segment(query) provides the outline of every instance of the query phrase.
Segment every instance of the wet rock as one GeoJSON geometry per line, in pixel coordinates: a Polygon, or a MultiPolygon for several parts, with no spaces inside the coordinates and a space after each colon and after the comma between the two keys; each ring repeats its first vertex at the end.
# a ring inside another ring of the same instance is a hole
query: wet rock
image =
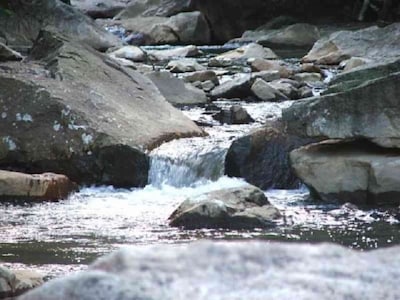
{"type": "Polygon", "coordinates": [[[382,28],[375,26],[356,31],[341,31],[331,34],[329,38],[319,40],[310,51],[302,60],[306,62],[311,62],[337,64],[344,60],[353,56],[366,58],[377,61],[387,60],[400,57],[400,54],[398,50],[400,47],[400,23],[395,23],[382,28]]]}
{"type": "Polygon", "coordinates": [[[244,76],[236,77],[232,78],[232,79],[221,84],[211,91],[210,95],[212,99],[225,98],[229,99],[236,98],[244,98],[251,95],[251,89],[252,79],[250,75],[242,75],[244,76]]]}
{"type": "Polygon", "coordinates": [[[283,120],[287,123],[289,132],[303,136],[316,137],[323,137],[344,139],[349,138],[361,138],[370,140],[384,147],[400,147],[400,138],[398,129],[400,125],[398,116],[400,107],[397,96],[400,92],[400,87],[398,83],[400,79],[400,73],[395,73],[389,76],[359,83],[354,86],[339,92],[296,102],[290,107],[283,111],[283,120]]]}
{"type": "Polygon", "coordinates": [[[143,299],[154,300],[191,299],[195,300],[214,299],[227,300],[250,299],[301,299],[316,300],[360,299],[370,300],[381,299],[398,299],[400,295],[397,288],[400,264],[398,255],[399,247],[391,247],[384,249],[361,252],[332,244],[306,244],[253,241],[236,242],[228,241],[203,241],[194,243],[185,243],[174,245],[157,245],[135,246],[120,250],[96,261],[88,270],[62,278],[53,280],[23,296],[20,300],[88,300],[95,299],[122,300],[143,299]],[[203,292],[199,293],[200,287],[203,292]]]}
{"type": "Polygon", "coordinates": [[[279,211],[271,205],[261,190],[251,185],[247,185],[242,187],[218,190],[185,200],[170,216],[170,225],[189,229],[204,228],[219,228],[242,229],[246,228],[267,227],[273,226],[275,220],[280,217],[279,211]]]}
{"type": "Polygon", "coordinates": [[[289,154],[291,151],[304,145],[316,142],[315,139],[297,137],[286,133],[281,125],[276,124],[255,131],[243,137],[236,139],[229,148],[225,161],[225,174],[231,177],[242,177],[248,182],[264,190],[272,188],[283,189],[292,189],[299,187],[300,181],[293,171],[290,165],[289,154]]]}
{"type": "Polygon", "coordinates": [[[266,71],[253,72],[251,75],[253,79],[255,79],[259,78],[267,82],[269,82],[275,80],[280,79],[280,76],[279,71],[274,70],[270,71],[266,70],[266,71]]]}
{"type": "Polygon", "coordinates": [[[188,46],[172,48],[173,49],[159,50],[153,50],[147,51],[148,55],[155,59],[156,60],[168,60],[179,57],[195,57],[199,55],[200,51],[196,46],[192,45],[188,45],[188,46]]]}
{"type": "Polygon", "coordinates": [[[0,97],[3,101],[1,114],[3,131],[0,137],[0,168],[32,173],[52,172],[65,174],[72,180],[80,184],[109,184],[117,186],[142,186],[147,183],[148,159],[144,152],[167,140],[184,136],[201,135],[202,131],[179,111],[173,108],[160,93],[151,81],[135,71],[121,67],[107,57],[62,36],[48,31],[42,31],[31,52],[30,61],[23,64],[9,62],[7,66],[13,70],[11,74],[0,68],[0,97]]]}
{"type": "Polygon", "coordinates": [[[127,59],[136,62],[142,62],[146,60],[146,54],[140,47],[134,46],[125,46],[108,54],[111,57],[127,59]]]}
{"type": "Polygon", "coordinates": [[[199,71],[188,74],[185,74],[183,78],[185,82],[194,82],[198,81],[200,82],[211,81],[214,85],[218,85],[219,83],[218,77],[217,76],[215,72],[211,70],[205,70],[203,71],[199,71]]]}
{"type": "Polygon", "coordinates": [[[10,270],[0,265],[0,299],[11,297],[15,297],[20,295],[26,292],[43,284],[44,283],[43,276],[35,271],[25,270],[10,270]]]}
{"type": "Polygon", "coordinates": [[[223,124],[246,124],[250,123],[254,121],[248,113],[242,106],[238,105],[234,105],[227,109],[223,109],[218,113],[214,115],[213,114],[213,118],[223,124]]]}
{"type": "Polygon", "coordinates": [[[195,59],[185,58],[184,59],[174,60],[171,61],[167,64],[166,69],[173,73],[181,73],[199,71],[205,71],[206,69],[207,68],[198,63],[195,59]]]}
{"type": "Polygon", "coordinates": [[[322,77],[320,73],[298,73],[294,75],[294,79],[301,83],[308,83],[312,82],[321,81],[322,79],[322,77]]]}
{"type": "Polygon", "coordinates": [[[237,60],[241,59],[245,60],[250,58],[267,59],[275,59],[278,57],[277,56],[271,49],[267,48],[255,43],[250,43],[250,44],[240,47],[236,49],[219,55],[215,57],[215,59],[220,60],[226,60],[228,59],[233,60],[237,60]]]}
{"type": "Polygon", "coordinates": [[[257,79],[256,79],[251,88],[252,91],[257,98],[264,101],[271,101],[288,100],[288,98],[283,94],[279,91],[272,87],[270,84],[259,78],[257,79]]]}
{"type": "Polygon", "coordinates": [[[116,19],[123,19],[139,17],[140,16],[145,17],[154,16],[169,17],[181,12],[190,10],[190,0],[130,0],[127,7],[116,16],[116,19]]]}
{"type": "Polygon", "coordinates": [[[314,44],[320,37],[319,29],[316,26],[304,23],[297,23],[278,30],[272,32],[258,39],[257,42],[262,45],[268,47],[275,49],[276,48],[291,48],[296,47],[310,49],[314,44]]]}
{"type": "Polygon", "coordinates": [[[160,72],[154,72],[147,74],[147,75],[156,86],[161,93],[167,101],[174,105],[178,106],[183,105],[187,105],[202,104],[208,102],[205,93],[201,90],[194,87],[189,84],[185,84],[183,80],[177,78],[169,72],[162,71],[160,72]]]}
{"type": "Polygon", "coordinates": [[[248,61],[250,65],[252,70],[256,72],[261,71],[278,71],[280,76],[285,78],[289,77],[292,73],[292,71],[287,68],[287,67],[283,65],[283,62],[274,60],[254,59],[252,59],[248,61]]]}
{"type": "Polygon", "coordinates": [[[286,79],[278,79],[280,80],[275,80],[269,83],[270,86],[276,90],[277,90],[289,99],[298,99],[299,92],[298,91],[297,86],[298,83],[294,81],[286,79]]]}
{"type": "Polygon", "coordinates": [[[324,200],[331,201],[349,202],[361,205],[400,205],[400,176],[399,172],[400,156],[400,151],[397,149],[386,149],[365,141],[352,142],[346,143],[335,141],[327,141],[301,148],[292,152],[290,155],[292,165],[296,173],[307,185],[311,187],[314,195],[324,200]]]}
{"type": "Polygon", "coordinates": [[[51,26],[56,30],[72,38],[89,45],[98,50],[105,50],[111,47],[121,45],[120,40],[100,27],[92,20],[74,8],[60,1],[54,0],[40,0],[27,3],[26,1],[19,0],[17,1],[12,1],[11,9],[14,13],[7,15],[3,15],[0,19],[0,35],[6,39],[8,45],[16,49],[21,48],[26,49],[31,47],[33,42],[37,37],[41,29],[51,26]]]}
{"type": "Polygon", "coordinates": [[[5,44],[0,42],[0,62],[3,61],[11,61],[9,60],[15,61],[22,60],[23,58],[23,56],[19,53],[6,46],[5,44]]]}
{"type": "Polygon", "coordinates": [[[68,195],[77,190],[77,185],[69,180],[67,176],[52,173],[36,174],[27,174],[16,172],[6,171],[0,170],[0,199],[7,200],[21,199],[24,200],[56,200],[68,198],[68,195]]]}

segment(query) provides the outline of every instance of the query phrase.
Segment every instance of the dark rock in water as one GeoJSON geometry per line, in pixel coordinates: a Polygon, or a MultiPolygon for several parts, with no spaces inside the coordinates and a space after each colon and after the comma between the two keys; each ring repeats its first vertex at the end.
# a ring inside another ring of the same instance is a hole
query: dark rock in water
{"type": "Polygon", "coordinates": [[[88,270],[63,278],[53,280],[21,297],[22,300],[160,300],[192,299],[197,300],[213,299],[226,300],[241,300],[245,299],[258,300],[272,299],[333,300],[358,299],[370,300],[383,299],[399,299],[398,280],[400,273],[399,246],[364,252],[352,250],[332,244],[320,244],[270,243],[257,241],[227,242],[203,241],[205,242],[173,245],[138,246],[120,250],[96,261],[88,270]]]}
{"type": "Polygon", "coordinates": [[[144,151],[153,148],[163,142],[174,138],[204,134],[196,125],[168,103],[149,79],[130,69],[125,69],[105,56],[67,38],[48,31],[42,31],[31,52],[30,61],[25,63],[10,62],[6,65],[13,72],[8,72],[0,67],[0,97],[3,101],[0,113],[2,120],[2,129],[0,137],[0,168],[31,173],[53,172],[64,174],[79,184],[108,184],[125,187],[146,185],[149,161],[144,151]]]}
{"type": "Polygon", "coordinates": [[[288,108],[283,111],[283,120],[287,123],[289,133],[312,137],[321,137],[345,139],[348,138],[363,138],[371,141],[384,147],[400,147],[400,117],[400,99],[398,96],[400,93],[400,71],[389,76],[371,80],[361,83],[357,83],[355,87],[351,87],[340,92],[298,101],[288,108]]]}
{"type": "Polygon", "coordinates": [[[169,218],[171,226],[183,227],[187,229],[206,228],[221,228],[238,229],[261,228],[274,226],[274,221],[280,217],[279,211],[271,205],[262,190],[250,185],[242,187],[218,190],[185,200],[172,214],[169,218]]]}
{"type": "Polygon", "coordinates": [[[50,173],[38,174],[29,174],[0,170],[0,200],[14,200],[18,199],[25,200],[45,200],[50,201],[68,198],[68,195],[77,190],[77,185],[71,181],[64,175],[50,173]]]}
{"type": "Polygon", "coordinates": [[[0,17],[0,35],[6,39],[8,45],[18,48],[29,48],[37,37],[40,30],[48,26],[52,26],[58,31],[79,41],[87,44],[98,50],[105,50],[113,46],[122,44],[119,39],[99,26],[92,20],[74,8],[57,0],[40,0],[34,1],[14,0],[10,2],[10,9],[14,13],[0,17]]]}
{"type": "Polygon", "coordinates": [[[350,142],[326,141],[318,144],[313,144],[293,151],[290,155],[292,165],[297,175],[312,189],[314,196],[327,201],[351,202],[360,205],[387,205],[398,206],[400,203],[400,150],[396,149],[386,149],[365,141],[350,142]]]}
{"type": "Polygon", "coordinates": [[[214,119],[224,124],[246,124],[250,123],[254,121],[245,109],[239,105],[234,105],[227,109],[223,109],[219,112],[213,116],[214,119]]]}
{"type": "Polygon", "coordinates": [[[317,141],[314,139],[297,137],[286,133],[282,127],[278,125],[270,127],[259,129],[248,135],[240,138],[234,141],[228,151],[225,161],[225,174],[232,177],[242,177],[248,182],[264,190],[270,188],[287,189],[291,189],[299,187],[300,181],[293,172],[290,165],[289,155],[290,151],[304,145],[317,141]]]}

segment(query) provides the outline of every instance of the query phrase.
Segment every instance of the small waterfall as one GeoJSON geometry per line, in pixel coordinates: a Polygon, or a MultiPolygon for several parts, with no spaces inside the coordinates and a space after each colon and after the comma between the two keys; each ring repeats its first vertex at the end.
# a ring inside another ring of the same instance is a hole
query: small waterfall
{"type": "Polygon", "coordinates": [[[185,187],[192,186],[199,183],[203,183],[207,181],[217,181],[224,173],[224,161],[228,146],[208,139],[194,138],[189,139],[183,139],[171,141],[152,151],[150,155],[150,161],[149,182],[151,185],[159,187],[165,184],[177,187],[185,187]]]}

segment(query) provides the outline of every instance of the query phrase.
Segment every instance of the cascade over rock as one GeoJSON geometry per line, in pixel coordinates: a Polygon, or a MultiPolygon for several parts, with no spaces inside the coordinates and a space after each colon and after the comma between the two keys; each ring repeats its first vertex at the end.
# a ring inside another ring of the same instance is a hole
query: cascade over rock
{"type": "Polygon", "coordinates": [[[202,135],[202,131],[179,111],[172,107],[159,92],[149,79],[132,70],[123,68],[109,58],[70,39],[50,31],[42,31],[31,52],[30,61],[22,63],[11,62],[0,69],[0,99],[2,99],[2,123],[0,141],[0,168],[4,168],[32,173],[48,171],[65,174],[74,181],[80,184],[111,184],[117,186],[144,186],[147,182],[149,163],[145,150],[151,149],[165,141],[185,136],[202,135]]]}

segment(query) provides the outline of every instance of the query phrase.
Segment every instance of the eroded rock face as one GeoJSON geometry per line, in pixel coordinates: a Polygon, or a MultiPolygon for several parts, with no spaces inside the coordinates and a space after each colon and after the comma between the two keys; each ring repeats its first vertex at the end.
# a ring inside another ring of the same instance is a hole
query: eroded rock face
{"type": "Polygon", "coordinates": [[[23,173],[0,170],[0,200],[6,200],[10,199],[13,200],[17,199],[26,200],[53,200],[64,199],[72,192],[77,191],[77,185],[71,181],[64,175],[50,173],[38,174],[25,174],[23,173]]]}
{"type": "Polygon", "coordinates": [[[335,141],[327,141],[319,144],[315,144],[298,149],[294,151],[290,154],[292,165],[296,173],[307,185],[311,187],[315,195],[324,200],[331,201],[349,202],[361,205],[400,205],[400,151],[397,149],[386,149],[364,141],[346,143],[335,141]]]}
{"type": "Polygon", "coordinates": [[[65,174],[74,181],[80,184],[111,184],[117,186],[142,186],[147,183],[148,159],[143,151],[154,147],[164,141],[184,136],[201,135],[202,131],[192,122],[171,106],[148,79],[134,71],[123,68],[108,58],[66,38],[48,31],[43,31],[31,52],[30,62],[22,63],[11,63],[0,71],[0,88],[2,128],[0,139],[0,167],[32,173],[41,173],[47,171],[65,174]],[[34,62],[39,61],[41,66],[34,62]]]}
{"type": "Polygon", "coordinates": [[[225,228],[234,229],[257,228],[262,228],[274,226],[274,221],[280,217],[279,211],[270,204],[262,190],[250,185],[244,187],[225,189],[211,192],[192,198],[186,200],[174,211],[170,217],[170,225],[173,226],[183,227],[188,229],[203,228],[225,228]]]}
{"type": "Polygon", "coordinates": [[[41,0],[33,1],[15,0],[9,1],[12,14],[0,17],[0,36],[4,37],[8,45],[25,50],[30,47],[39,34],[40,30],[47,26],[52,26],[61,32],[89,45],[98,50],[105,50],[113,46],[122,44],[116,37],[102,29],[92,20],[74,8],[58,0],[41,0]]]}
{"type": "Polygon", "coordinates": [[[356,31],[341,31],[333,33],[328,39],[324,38],[318,41],[303,59],[306,62],[316,62],[322,64],[337,64],[353,56],[367,58],[376,61],[392,59],[400,57],[400,53],[398,49],[400,49],[400,23],[394,23],[383,28],[380,28],[376,26],[356,31]]]}
{"type": "Polygon", "coordinates": [[[400,73],[395,73],[389,76],[372,80],[362,83],[338,93],[329,94],[321,97],[311,98],[297,102],[287,109],[283,111],[283,120],[287,123],[289,132],[303,136],[314,137],[322,137],[343,139],[350,138],[364,138],[384,147],[400,147],[400,133],[398,129],[400,125],[399,111],[400,107],[399,99],[400,89],[400,73]]]}
{"type": "Polygon", "coordinates": [[[315,139],[296,137],[296,136],[285,133],[281,125],[272,126],[260,129],[250,134],[240,138],[234,141],[228,151],[225,161],[225,174],[232,177],[242,177],[248,182],[264,190],[270,188],[287,189],[298,188],[300,181],[291,168],[290,164],[289,153],[293,150],[307,144],[315,142],[315,139]]]}
{"type": "Polygon", "coordinates": [[[400,297],[397,287],[400,267],[399,247],[363,252],[351,250],[335,245],[323,244],[317,245],[274,243],[268,243],[252,241],[240,242],[223,242],[207,241],[207,242],[171,245],[142,246],[118,251],[95,262],[87,271],[64,278],[54,280],[23,296],[21,300],[127,300],[138,299],[155,300],[190,299],[199,300],[212,299],[231,300],[252,299],[256,300],[269,299],[333,300],[358,299],[374,300],[379,299],[396,299],[400,297]]]}

